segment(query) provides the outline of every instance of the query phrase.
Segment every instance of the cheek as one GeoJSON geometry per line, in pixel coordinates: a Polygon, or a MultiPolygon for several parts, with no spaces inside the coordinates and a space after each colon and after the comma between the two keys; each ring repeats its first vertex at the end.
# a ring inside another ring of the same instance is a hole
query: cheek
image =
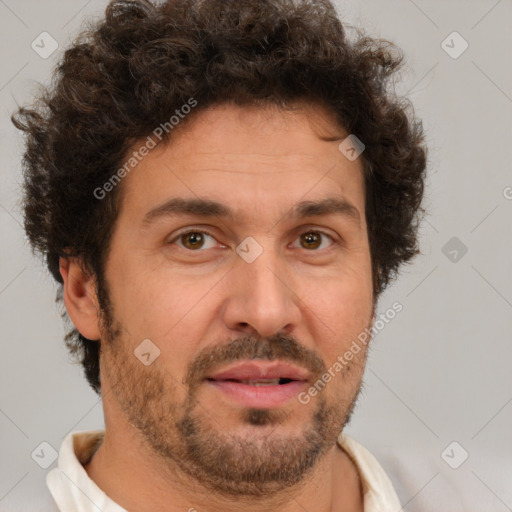
{"type": "Polygon", "coordinates": [[[310,312],[309,316],[311,324],[317,326],[311,328],[312,332],[316,332],[316,341],[319,350],[323,353],[324,361],[327,363],[336,359],[339,355],[343,354],[360,333],[364,332],[371,323],[373,311],[373,298],[371,280],[366,274],[353,273],[351,278],[343,278],[331,279],[317,285],[313,291],[309,291],[305,303],[310,312]]]}
{"type": "Polygon", "coordinates": [[[116,315],[119,320],[150,329],[163,335],[160,331],[159,326],[168,330],[183,317],[199,301],[202,294],[204,283],[202,285],[171,270],[161,265],[153,269],[147,262],[131,262],[125,261],[110,269],[109,283],[111,287],[111,295],[116,315]]]}
{"type": "Polygon", "coordinates": [[[115,320],[121,323],[129,334],[129,343],[135,347],[141,340],[148,338],[160,349],[160,356],[167,368],[181,368],[185,362],[190,360],[197,351],[209,322],[208,318],[212,311],[211,298],[204,295],[208,290],[213,288],[218,278],[209,280],[203,276],[196,279],[163,268],[144,271],[141,267],[131,270],[125,265],[112,272],[111,281],[111,299],[113,304],[115,320]]]}
{"type": "Polygon", "coordinates": [[[323,359],[327,371],[322,378],[327,383],[325,396],[337,401],[345,400],[347,406],[355,396],[359,387],[364,371],[368,346],[370,339],[367,334],[371,324],[373,312],[372,291],[371,286],[358,280],[347,281],[337,285],[332,284],[326,287],[322,294],[316,297],[317,301],[312,303],[311,309],[323,320],[323,324],[316,319],[316,324],[323,334],[318,335],[315,341],[316,349],[323,359]],[[360,342],[364,334],[366,343],[360,342]]]}

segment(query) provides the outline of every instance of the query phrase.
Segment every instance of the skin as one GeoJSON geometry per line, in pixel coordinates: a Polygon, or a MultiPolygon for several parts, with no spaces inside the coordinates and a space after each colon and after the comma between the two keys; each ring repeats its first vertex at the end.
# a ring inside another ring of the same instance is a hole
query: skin
{"type": "Polygon", "coordinates": [[[104,442],[85,468],[91,478],[115,501],[128,510],[173,512],[178,510],[219,511],[363,511],[361,484],[355,465],[335,440],[348,421],[361,387],[367,352],[367,346],[306,405],[292,398],[285,406],[254,416],[210,386],[200,382],[202,368],[192,363],[214,353],[220,362],[227,362],[227,348],[232,347],[236,358],[264,346],[279,358],[287,357],[283,347],[293,347],[306,369],[327,370],[373,320],[374,308],[361,157],[351,162],[339,152],[338,144],[346,135],[326,109],[314,104],[300,104],[294,112],[284,112],[274,107],[242,107],[226,104],[203,110],[173,133],[171,141],[152,150],[122,182],[122,200],[105,267],[111,310],[109,327],[98,303],[94,276],[87,275],[79,259],[61,259],[65,304],[75,326],[88,339],[102,339],[101,378],[106,431],[104,442]],[[147,227],[142,221],[146,213],[172,197],[217,199],[237,212],[234,220],[188,216],[160,218],[147,227]],[[332,215],[295,220],[286,216],[295,203],[305,200],[317,200],[333,196],[346,198],[357,210],[361,219],[332,215]],[[187,459],[186,440],[178,425],[185,417],[194,420],[204,459],[187,459]],[[252,465],[283,469],[281,480],[253,482],[232,480],[252,465]],[[314,417],[323,410],[323,431],[316,438],[322,453],[309,459],[310,467],[292,467],[306,453],[315,430],[314,417]],[[248,264],[234,250],[248,235],[254,238],[264,251],[254,262],[248,264]],[[146,367],[132,353],[143,339],[149,339],[161,350],[158,358],[146,367]],[[181,228],[206,229],[212,233],[198,250],[187,248],[190,238],[176,237],[181,228]],[[305,243],[301,235],[319,229],[327,232],[319,247],[305,243]],[[188,379],[192,367],[197,381],[188,379]]]}

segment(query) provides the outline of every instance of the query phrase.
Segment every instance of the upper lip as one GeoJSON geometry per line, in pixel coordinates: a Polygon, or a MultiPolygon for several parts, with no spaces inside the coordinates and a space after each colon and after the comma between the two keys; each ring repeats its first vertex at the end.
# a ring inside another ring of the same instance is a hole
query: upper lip
{"type": "Polygon", "coordinates": [[[293,380],[304,381],[308,380],[309,373],[306,369],[298,367],[286,362],[278,361],[251,361],[238,362],[222,370],[207,376],[207,379],[220,380],[226,380],[230,379],[237,380],[249,380],[268,379],[285,378],[293,380]]]}

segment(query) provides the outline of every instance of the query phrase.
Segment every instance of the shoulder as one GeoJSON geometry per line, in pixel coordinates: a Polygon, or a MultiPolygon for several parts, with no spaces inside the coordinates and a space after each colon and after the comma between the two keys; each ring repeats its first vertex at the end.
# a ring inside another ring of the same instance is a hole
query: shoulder
{"type": "Polygon", "coordinates": [[[364,512],[385,512],[399,510],[402,508],[396,492],[390,479],[386,472],[379,462],[370,451],[347,434],[341,433],[338,439],[338,444],[350,457],[358,470],[363,489],[364,501],[364,512]]]}

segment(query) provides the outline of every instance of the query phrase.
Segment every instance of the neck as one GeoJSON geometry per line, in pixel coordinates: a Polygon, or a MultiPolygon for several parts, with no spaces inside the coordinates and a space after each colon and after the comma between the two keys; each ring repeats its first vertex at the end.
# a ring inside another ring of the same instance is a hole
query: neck
{"type": "Polygon", "coordinates": [[[333,446],[318,463],[305,480],[295,486],[265,497],[225,496],[208,490],[201,483],[185,474],[173,465],[165,463],[152,453],[138,437],[132,433],[109,429],[107,424],[104,441],[85,468],[90,478],[114,501],[127,510],[136,510],[140,512],[195,512],[226,512],[237,511],[256,512],[272,510],[276,512],[296,512],[306,510],[314,510],[318,512],[359,512],[363,510],[363,500],[358,472],[347,453],[338,445],[333,446]]]}

